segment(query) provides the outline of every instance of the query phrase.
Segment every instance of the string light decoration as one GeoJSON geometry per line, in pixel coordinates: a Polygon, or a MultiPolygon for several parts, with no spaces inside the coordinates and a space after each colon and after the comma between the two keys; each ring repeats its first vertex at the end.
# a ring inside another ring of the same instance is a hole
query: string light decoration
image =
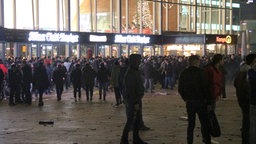
{"type": "Polygon", "coordinates": [[[170,1],[169,3],[169,0],[163,0],[163,7],[165,8],[169,8],[170,10],[173,6],[173,2],[175,1],[171,0],[170,1]]]}
{"type": "Polygon", "coordinates": [[[136,28],[139,28],[140,27],[140,23],[142,20],[142,26],[143,28],[147,28],[152,29],[152,16],[150,12],[149,3],[148,1],[144,1],[138,0],[137,3],[136,12],[134,16],[133,17],[133,21],[132,21],[136,28]],[[141,12],[141,7],[142,9],[142,19],[139,13],[141,12]]]}

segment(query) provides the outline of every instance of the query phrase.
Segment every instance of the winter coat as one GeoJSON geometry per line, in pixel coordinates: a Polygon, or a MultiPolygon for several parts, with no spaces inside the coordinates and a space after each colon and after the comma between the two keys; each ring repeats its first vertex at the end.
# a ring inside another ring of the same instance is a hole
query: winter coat
{"type": "Polygon", "coordinates": [[[105,83],[109,81],[108,77],[109,79],[109,72],[105,67],[101,67],[98,71],[97,75],[97,79],[99,83],[105,83]]]}
{"type": "Polygon", "coordinates": [[[124,78],[124,98],[127,105],[131,105],[138,104],[140,103],[144,95],[144,87],[143,82],[140,71],[139,70],[140,56],[135,54],[132,54],[130,57],[130,64],[126,74],[124,78]]]}
{"type": "Polygon", "coordinates": [[[150,78],[154,78],[155,70],[153,67],[153,66],[150,62],[146,62],[143,67],[142,69],[144,76],[144,78],[149,79],[150,78]]]}
{"type": "Polygon", "coordinates": [[[208,83],[209,87],[210,95],[215,99],[221,95],[222,87],[222,83],[223,85],[222,80],[223,76],[221,70],[220,72],[217,68],[216,69],[214,65],[211,64],[207,66],[206,65],[205,70],[207,75],[208,83]]]}
{"type": "Polygon", "coordinates": [[[71,76],[70,74],[71,81],[73,84],[74,85],[81,86],[82,80],[82,71],[80,67],[74,67],[76,68],[71,71],[71,76]]]}
{"type": "Polygon", "coordinates": [[[11,89],[12,88],[16,87],[21,86],[22,82],[22,72],[17,68],[12,68],[8,70],[8,85],[11,89]]]}
{"type": "Polygon", "coordinates": [[[248,72],[248,77],[250,84],[250,89],[251,95],[250,100],[250,104],[255,105],[256,105],[256,68],[251,68],[253,69],[249,69],[248,72]]]}
{"type": "Polygon", "coordinates": [[[236,89],[236,94],[238,102],[240,106],[248,106],[250,103],[250,88],[249,83],[247,79],[247,73],[250,68],[250,66],[246,64],[243,64],[240,68],[240,69],[236,77],[235,76],[234,85],[236,89]]]}
{"type": "Polygon", "coordinates": [[[120,69],[120,65],[114,65],[111,72],[111,85],[114,87],[118,87],[119,85],[119,77],[120,69]]]}
{"type": "Polygon", "coordinates": [[[46,69],[43,64],[39,64],[39,66],[35,68],[35,69],[33,77],[33,81],[34,81],[33,85],[35,89],[46,89],[48,88],[50,83],[47,75],[46,69]]]}
{"type": "Polygon", "coordinates": [[[204,70],[198,67],[192,66],[190,66],[183,71],[181,72],[178,85],[178,91],[180,94],[183,100],[187,102],[190,101],[199,101],[207,103],[207,102],[211,101],[211,97],[210,97],[207,85],[207,79],[206,74],[204,70]]]}
{"type": "Polygon", "coordinates": [[[63,85],[65,81],[64,82],[65,78],[65,72],[62,67],[65,67],[63,66],[58,66],[53,72],[53,77],[52,75],[53,82],[57,85],[63,85]]]}
{"type": "Polygon", "coordinates": [[[89,64],[86,64],[82,70],[82,74],[83,82],[85,86],[94,86],[94,82],[96,75],[96,73],[89,64]]]}
{"type": "Polygon", "coordinates": [[[23,84],[28,84],[32,83],[32,77],[33,77],[32,73],[32,69],[30,65],[26,64],[20,69],[22,70],[23,78],[23,84]]]}

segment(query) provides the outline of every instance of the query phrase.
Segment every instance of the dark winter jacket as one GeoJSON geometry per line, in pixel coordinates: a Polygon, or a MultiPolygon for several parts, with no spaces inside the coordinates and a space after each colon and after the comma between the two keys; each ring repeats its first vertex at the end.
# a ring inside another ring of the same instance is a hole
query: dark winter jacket
{"type": "Polygon", "coordinates": [[[178,85],[178,91],[180,94],[183,100],[187,102],[190,101],[200,101],[208,103],[209,102],[211,97],[210,97],[207,85],[207,79],[206,74],[204,70],[198,67],[192,66],[190,66],[183,71],[181,72],[178,85]]]}
{"type": "Polygon", "coordinates": [[[140,71],[139,72],[140,56],[141,55],[133,54],[130,57],[130,64],[124,79],[124,87],[125,91],[124,97],[126,104],[137,104],[141,102],[142,98],[144,95],[144,89],[143,82],[140,71]]]}
{"type": "Polygon", "coordinates": [[[119,79],[120,69],[120,65],[114,65],[111,72],[111,85],[114,87],[118,87],[119,85],[119,79]]]}
{"type": "Polygon", "coordinates": [[[86,86],[94,86],[94,80],[96,76],[96,73],[89,64],[86,64],[84,68],[82,70],[83,84],[86,86]]]}
{"type": "Polygon", "coordinates": [[[142,69],[144,77],[144,78],[149,79],[150,78],[154,78],[155,70],[153,67],[153,66],[149,61],[145,63],[142,69]]]}
{"type": "Polygon", "coordinates": [[[32,83],[32,76],[33,78],[32,73],[32,69],[30,65],[26,64],[20,69],[22,70],[23,78],[23,84],[28,84],[32,83]]]}
{"type": "Polygon", "coordinates": [[[235,76],[234,85],[236,89],[236,94],[238,102],[240,106],[248,106],[250,103],[250,90],[249,83],[247,79],[247,73],[250,68],[250,66],[246,64],[243,64],[240,68],[240,69],[236,77],[235,76]]]}
{"type": "Polygon", "coordinates": [[[71,81],[73,84],[74,85],[81,86],[82,80],[82,71],[80,66],[76,66],[75,69],[74,68],[71,72],[71,76],[70,74],[71,81]]]}
{"type": "Polygon", "coordinates": [[[65,76],[65,72],[63,68],[65,66],[61,66],[59,65],[53,72],[53,77],[52,75],[53,82],[57,85],[63,85],[64,84],[65,76]]]}
{"type": "Polygon", "coordinates": [[[43,64],[44,63],[39,63],[39,66],[35,68],[35,71],[33,77],[33,81],[34,81],[33,85],[35,89],[46,89],[48,88],[50,83],[47,75],[46,69],[43,64]]]}
{"type": "Polygon", "coordinates": [[[108,82],[109,75],[109,71],[107,70],[105,66],[101,66],[99,70],[98,71],[97,75],[97,79],[99,83],[104,83],[108,82]]]}
{"type": "Polygon", "coordinates": [[[16,67],[18,66],[12,66],[12,68],[8,70],[8,84],[10,88],[17,87],[21,85],[22,83],[22,75],[21,71],[16,67]]]}
{"type": "Polygon", "coordinates": [[[251,93],[250,100],[250,104],[255,105],[256,105],[256,69],[254,68],[250,69],[248,71],[248,77],[250,84],[250,93],[251,91],[250,95],[251,93]]]}

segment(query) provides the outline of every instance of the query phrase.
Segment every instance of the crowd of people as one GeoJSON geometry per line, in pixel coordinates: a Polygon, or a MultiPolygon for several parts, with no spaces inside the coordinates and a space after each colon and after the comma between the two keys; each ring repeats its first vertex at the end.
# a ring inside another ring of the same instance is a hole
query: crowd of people
{"type": "MultiPolygon", "coordinates": [[[[49,57],[30,59],[15,58],[15,59],[0,60],[0,75],[1,95],[8,87],[9,95],[9,105],[12,106],[22,103],[32,105],[32,95],[39,95],[38,106],[44,106],[43,94],[50,94],[55,90],[57,100],[61,102],[62,94],[65,89],[73,89],[73,95],[75,102],[82,99],[81,90],[85,90],[86,100],[91,102],[95,96],[93,93],[96,86],[99,90],[98,99],[105,101],[107,98],[107,91],[112,90],[114,93],[116,101],[115,107],[118,107],[121,103],[126,103],[126,108],[127,122],[122,134],[121,144],[127,144],[129,128],[135,118],[137,124],[134,128],[134,140],[138,143],[147,144],[140,139],[138,133],[138,129],[143,125],[142,114],[142,104],[141,100],[145,92],[154,93],[158,83],[163,90],[169,89],[173,90],[175,86],[178,86],[178,90],[186,104],[188,116],[187,142],[193,144],[193,130],[195,126],[195,114],[198,114],[202,126],[203,142],[211,144],[211,138],[207,128],[207,112],[209,109],[214,111],[216,106],[216,102],[220,97],[227,98],[225,88],[226,84],[233,84],[234,80],[237,91],[238,101],[243,113],[243,117],[242,136],[244,144],[248,144],[248,123],[249,107],[246,100],[240,98],[244,95],[239,88],[241,84],[237,84],[237,74],[242,71],[240,68],[245,63],[247,66],[245,72],[249,72],[250,83],[255,85],[255,68],[252,71],[248,70],[254,66],[254,57],[250,59],[247,57],[243,60],[241,57],[233,55],[226,55],[216,54],[211,57],[193,55],[189,57],[181,56],[147,56],[143,57],[137,54],[132,54],[129,58],[123,57],[117,58],[111,57],[97,57],[88,59],[68,58],[57,57],[53,58],[49,57]]],[[[246,86],[246,94],[252,93],[256,91],[249,92],[246,86]]]]}
{"type": "MultiPolygon", "coordinates": [[[[84,59],[58,57],[55,58],[47,57],[42,58],[24,59],[19,58],[3,60],[0,60],[0,69],[3,73],[0,80],[2,86],[5,80],[8,85],[10,94],[9,95],[9,105],[14,105],[20,103],[32,104],[32,93],[36,96],[39,95],[39,100],[38,105],[43,105],[43,100],[42,95],[52,93],[55,89],[57,97],[57,100],[60,100],[64,89],[68,89],[73,87],[75,101],[80,100],[81,98],[81,89],[86,90],[86,99],[90,102],[93,98],[93,92],[95,87],[99,87],[99,99],[106,100],[107,91],[113,89],[116,100],[116,106],[120,105],[123,101],[122,91],[123,79],[128,66],[128,58],[122,57],[118,58],[108,57],[105,58],[97,57],[89,59],[83,58],[84,59]]],[[[145,92],[149,92],[153,93],[155,88],[155,84],[159,83],[162,89],[173,89],[177,83],[180,74],[188,65],[188,57],[182,56],[146,56],[141,59],[139,67],[144,80],[143,84],[145,88],[145,92]]],[[[238,70],[241,59],[233,55],[224,56],[225,63],[222,69],[225,77],[223,82],[225,86],[225,82],[230,83],[234,80],[236,70],[238,70]]],[[[200,57],[200,67],[205,66],[209,61],[211,57],[200,57]]],[[[223,97],[226,97],[224,86],[223,88],[223,97]]]]}

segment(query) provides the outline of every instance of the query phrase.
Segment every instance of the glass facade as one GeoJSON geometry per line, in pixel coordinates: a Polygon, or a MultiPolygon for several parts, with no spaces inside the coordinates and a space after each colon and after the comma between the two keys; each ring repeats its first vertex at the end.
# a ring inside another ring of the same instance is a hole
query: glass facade
{"type": "MultiPolygon", "coordinates": [[[[11,29],[44,30],[82,32],[111,33],[134,34],[146,34],[161,35],[166,32],[180,32],[200,34],[235,34],[240,29],[237,20],[233,16],[233,9],[234,5],[232,0],[0,0],[0,26],[11,29]]],[[[77,56],[81,57],[86,54],[87,49],[93,49],[96,54],[107,56],[115,56],[126,55],[131,52],[147,55],[159,55],[163,54],[160,49],[161,46],[156,46],[118,45],[114,44],[106,45],[69,45],[69,49],[64,44],[47,44],[43,43],[35,44],[8,44],[4,45],[12,51],[14,45],[20,50],[11,53],[22,55],[39,56],[43,55],[48,56],[62,55],[77,56]],[[33,50],[33,47],[40,48],[40,50],[33,50]]],[[[195,46],[201,48],[204,46],[195,46]]],[[[236,5],[236,9],[240,7],[236,5]]],[[[171,49],[166,47],[166,50],[171,49]]],[[[166,54],[171,53],[167,51],[166,54]]]]}
{"type": "Polygon", "coordinates": [[[70,31],[96,32],[123,33],[160,34],[163,32],[168,31],[196,32],[198,34],[230,34],[238,29],[234,29],[233,20],[233,13],[232,11],[233,7],[232,0],[151,0],[99,0],[21,0],[3,0],[3,6],[2,6],[4,14],[2,18],[4,22],[3,26],[7,28],[16,29],[47,30],[70,31]]]}

